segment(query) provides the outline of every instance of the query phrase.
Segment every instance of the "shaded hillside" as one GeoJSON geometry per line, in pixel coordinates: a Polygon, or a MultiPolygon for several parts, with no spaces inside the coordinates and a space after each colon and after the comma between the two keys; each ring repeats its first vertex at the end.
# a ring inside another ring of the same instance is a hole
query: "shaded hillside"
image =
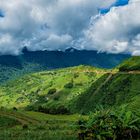
{"type": "Polygon", "coordinates": [[[36,72],[51,69],[62,68],[80,65],[82,64],[85,65],[89,65],[104,68],[110,68],[114,67],[120,63],[120,62],[129,57],[129,55],[119,54],[114,54],[98,53],[95,51],[88,51],[84,50],[82,51],[73,49],[69,49],[64,52],[58,51],[41,51],[31,52],[25,49],[23,50],[23,54],[18,56],[12,56],[8,55],[4,56],[0,56],[0,83],[2,83],[6,81],[11,79],[15,79],[16,77],[21,76],[27,73],[36,72]]]}
{"type": "Polygon", "coordinates": [[[120,71],[136,71],[140,70],[140,56],[134,56],[130,58],[129,59],[124,61],[119,67],[120,71]]]}
{"type": "Polygon", "coordinates": [[[75,103],[75,105],[78,110],[79,107],[79,112],[83,112],[83,113],[91,111],[93,111],[96,107],[101,105],[108,108],[111,107],[118,107],[122,105],[126,105],[134,111],[140,115],[139,105],[140,97],[140,68],[140,57],[133,57],[125,61],[119,66],[120,70],[125,67],[126,68],[122,70],[124,71],[113,72],[106,74],[105,74],[96,81],[97,82],[92,83],[92,86],[83,94],[78,97],[75,103]]]}
{"type": "MultiPolygon", "coordinates": [[[[105,84],[100,87],[100,85],[101,83],[105,81],[108,76],[109,75],[105,75],[100,78],[97,82],[93,83],[91,87],[83,94],[80,96],[76,102],[76,107],[79,107],[79,111],[84,112],[86,112],[93,111],[96,107],[101,105],[105,107],[120,106],[124,104],[129,104],[129,105],[133,102],[138,102],[140,99],[140,85],[139,87],[140,81],[140,74],[121,74],[117,73],[113,75],[112,76],[109,81],[108,80],[105,84]],[[96,91],[99,86],[100,88],[97,92],[96,91]],[[88,99],[88,103],[87,101],[88,99]],[[82,104],[82,108],[81,106],[82,104]]],[[[138,106],[138,103],[137,104],[138,106]]]]}

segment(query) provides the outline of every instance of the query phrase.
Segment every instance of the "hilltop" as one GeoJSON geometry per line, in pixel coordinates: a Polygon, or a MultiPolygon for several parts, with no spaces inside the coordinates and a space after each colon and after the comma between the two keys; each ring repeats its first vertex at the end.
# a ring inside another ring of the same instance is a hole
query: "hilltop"
{"type": "Polygon", "coordinates": [[[121,64],[119,66],[119,70],[122,71],[139,71],[140,69],[140,56],[134,56],[126,60],[121,64]]]}

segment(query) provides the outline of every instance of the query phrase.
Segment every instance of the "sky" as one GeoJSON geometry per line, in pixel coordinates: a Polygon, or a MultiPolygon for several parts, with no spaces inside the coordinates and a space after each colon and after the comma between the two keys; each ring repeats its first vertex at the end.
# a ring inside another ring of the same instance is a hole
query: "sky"
{"type": "Polygon", "coordinates": [[[26,46],[28,50],[32,51],[43,50],[59,50],[63,51],[67,49],[72,47],[81,50],[83,49],[88,50],[95,50],[99,52],[116,53],[128,53],[134,55],[140,55],[140,4],[140,0],[66,0],[4,0],[0,0],[0,55],[10,54],[13,55],[18,55],[22,53],[22,49],[26,46]]]}

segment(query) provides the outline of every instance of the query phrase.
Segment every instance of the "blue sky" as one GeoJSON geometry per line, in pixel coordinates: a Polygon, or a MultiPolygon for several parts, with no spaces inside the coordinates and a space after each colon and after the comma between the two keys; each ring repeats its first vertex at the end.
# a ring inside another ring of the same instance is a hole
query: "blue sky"
{"type": "Polygon", "coordinates": [[[99,10],[101,14],[105,14],[109,12],[112,7],[117,6],[115,7],[119,6],[123,6],[128,4],[129,0],[117,0],[117,1],[107,8],[103,9],[99,9],[99,10]]]}
{"type": "Polygon", "coordinates": [[[4,15],[2,11],[0,9],[0,17],[4,17],[4,15]]]}

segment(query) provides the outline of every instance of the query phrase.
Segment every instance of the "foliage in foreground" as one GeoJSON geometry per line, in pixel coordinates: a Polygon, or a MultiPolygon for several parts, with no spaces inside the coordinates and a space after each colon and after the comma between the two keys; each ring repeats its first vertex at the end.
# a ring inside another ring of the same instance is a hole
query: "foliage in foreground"
{"type": "Polygon", "coordinates": [[[91,113],[88,120],[87,121],[83,120],[79,120],[78,125],[79,123],[79,139],[81,140],[85,139],[102,140],[136,140],[140,138],[140,118],[131,112],[126,110],[123,106],[120,110],[116,111],[110,110],[106,110],[102,109],[99,111],[94,112],[96,113],[91,113]]]}

